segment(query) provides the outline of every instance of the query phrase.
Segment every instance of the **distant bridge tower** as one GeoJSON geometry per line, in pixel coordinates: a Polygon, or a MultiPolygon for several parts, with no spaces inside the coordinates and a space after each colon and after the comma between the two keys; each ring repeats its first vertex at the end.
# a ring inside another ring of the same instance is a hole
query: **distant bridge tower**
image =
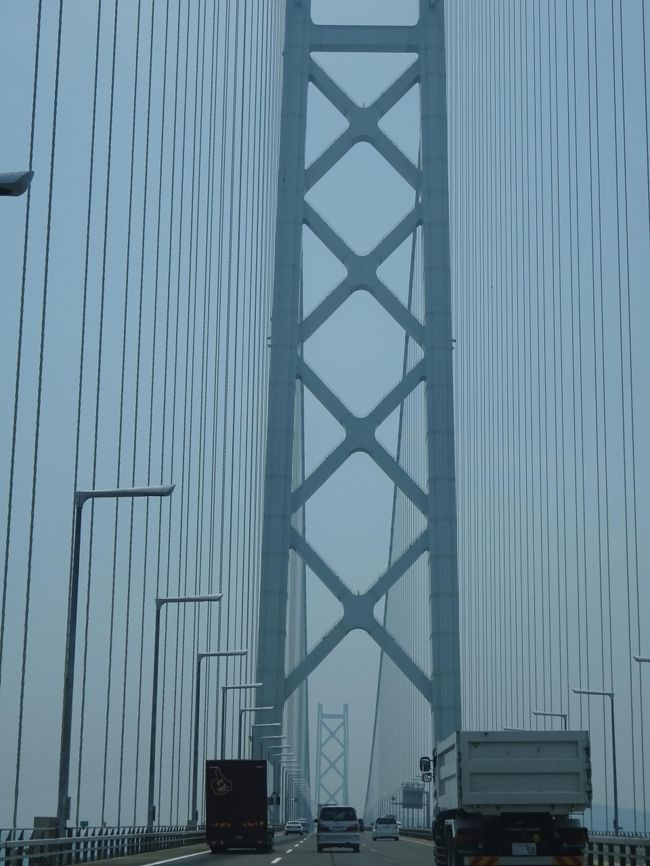
{"type": "Polygon", "coordinates": [[[344,704],[343,713],[335,714],[323,712],[323,706],[319,702],[317,726],[316,803],[335,803],[341,805],[349,804],[349,747],[348,704],[344,704]]]}
{"type": "Polygon", "coordinates": [[[345,26],[312,24],[310,0],[287,0],[273,308],[272,318],[257,678],[264,685],[256,692],[257,705],[275,706],[275,720],[282,721],[284,704],[350,630],[364,629],[431,704],[435,740],[461,726],[458,609],[448,189],[444,0],[420,0],[420,19],[414,26],[345,26]],[[426,527],[367,591],[356,595],[326,564],[304,537],[303,505],[354,452],[365,452],[423,515],[426,527]],[[366,290],[422,350],[422,359],[365,417],[355,416],[304,360],[302,346],[352,294],[366,290]],[[305,200],[305,194],[358,142],[367,142],[413,187],[415,206],[368,255],[357,255],[305,200]],[[420,557],[427,554],[430,607],[431,668],[423,671],[375,618],[373,607],[420,557]],[[294,667],[287,660],[287,616],[290,563],[299,558],[343,604],[343,617],[294,667]],[[415,62],[369,106],[358,106],[314,61],[311,52],[380,52],[416,54],[415,62]],[[413,480],[374,436],[378,427],[420,384],[424,383],[427,462],[426,489],[413,480]],[[344,428],[345,439],[306,479],[296,473],[296,450],[301,446],[301,395],[305,387],[344,428]],[[378,279],[378,267],[420,227],[423,251],[424,313],[421,321],[378,279]],[[344,280],[305,318],[302,314],[302,225],[306,225],[348,270],[344,280]],[[308,167],[304,166],[308,86],[310,82],[348,119],[349,127],[308,167]],[[420,86],[421,168],[413,164],[379,128],[379,120],[416,84],[420,86]]]}

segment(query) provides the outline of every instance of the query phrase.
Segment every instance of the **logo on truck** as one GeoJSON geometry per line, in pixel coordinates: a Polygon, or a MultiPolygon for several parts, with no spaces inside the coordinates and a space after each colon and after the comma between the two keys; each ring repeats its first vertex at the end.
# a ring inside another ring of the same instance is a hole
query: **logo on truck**
{"type": "Polygon", "coordinates": [[[224,796],[231,792],[233,786],[231,781],[226,778],[220,768],[216,767],[214,772],[214,776],[210,783],[210,787],[214,794],[218,796],[224,796]]]}

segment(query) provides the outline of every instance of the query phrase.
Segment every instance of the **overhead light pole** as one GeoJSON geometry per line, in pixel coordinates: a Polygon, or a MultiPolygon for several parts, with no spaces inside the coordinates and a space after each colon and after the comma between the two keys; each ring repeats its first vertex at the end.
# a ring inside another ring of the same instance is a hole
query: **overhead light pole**
{"type": "Polygon", "coordinates": [[[192,797],[192,803],[191,820],[198,824],[197,788],[198,782],[199,738],[199,723],[200,703],[201,681],[200,673],[201,663],[205,658],[224,657],[235,657],[244,656],[248,653],[248,649],[240,649],[236,650],[232,650],[208,652],[198,652],[196,658],[195,706],[194,717],[193,758],[192,797]]]}
{"type": "Polygon", "coordinates": [[[70,802],[68,792],[70,765],[73,700],[80,565],[82,512],[85,502],[89,500],[109,498],[113,499],[128,498],[160,498],[169,497],[174,489],[174,484],[162,486],[134,488],[118,488],[99,490],[75,490],[73,502],[73,532],[72,555],[69,583],[65,654],[60,752],[57,803],[57,832],[62,836],[68,823],[70,802]]]}
{"type": "Polygon", "coordinates": [[[0,173],[0,196],[7,196],[16,197],[22,195],[30,187],[34,174],[30,169],[25,171],[11,172],[0,173]]]}
{"type": "Polygon", "coordinates": [[[563,725],[563,729],[567,731],[568,725],[568,713],[533,710],[533,715],[543,717],[553,717],[562,719],[563,725]]]}
{"type": "Polygon", "coordinates": [[[221,760],[225,760],[225,740],[226,718],[226,699],[228,691],[233,690],[257,689],[262,687],[264,683],[258,682],[253,683],[235,684],[227,684],[222,686],[222,708],[221,731],[221,739],[220,752],[221,760]]]}
{"type": "Polygon", "coordinates": [[[301,766],[300,761],[295,761],[285,762],[282,767],[282,771],[284,780],[282,788],[284,794],[285,810],[284,820],[289,820],[293,817],[292,812],[293,804],[290,800],[291,795],[291,777],[295,775],[299,775],[301,771],[301,766]]]}
{"type": "Polygon", "coordinates": [[[238,738],[238,758],[242,759],[242,743],[243,721],[244,714],[275,710],[275,706],[261,706],[259,707],[240,708],[239,713],[238,738]]]}
{"type": "Polygon", "coordinates": [[[263,754],[264,744],[265,741],[269,741],[285,739],[287,735],[283,734],[279,734],[275,735],[264,736],[259,739],[260,745],[260,760],[265,756],[263,754]]]}
{"type": "Polygon", "coordinates": [[[267,747],[267,758],[271,761],[273,770],[273,790],[278,796],[275,806],[274,822],[277,826],[280,822],[280,809],[283,804],[283,794],[281,782],[281,770],[279,760],[285,756],[287,757],[294,756],[291,745],[286,744],[282,745],[271,746],[267,747]],[[277,754],[271,754],[272,752],[277,754]]]}
{"type": "Polygon", "coordinates": [[[612,751],[613,785],[614,801],[614,832],[617,836],[620,830],[619,821],[618,796],[616,750],[615,719],[614,704],[614,691],[583,689],[574,688],[573,692],[580,695],[608,697],[610,701],[611,717],[612,751]]]}
{"type": "Polygon", "coordinates": [[[218,602],[223,598],[223,593],[202,595],[170,597],[156,597],[155,602],[155,623],[154,632],[152,697],[151,706],[150,741],[147,826],[151,829],[155,820],[154,785],[155,775],[155,761],[157,722],[158,671],[159,653],[160,621],[162,608],[166,605],[171,604],[179,605],[206,602],[218,602]]]}

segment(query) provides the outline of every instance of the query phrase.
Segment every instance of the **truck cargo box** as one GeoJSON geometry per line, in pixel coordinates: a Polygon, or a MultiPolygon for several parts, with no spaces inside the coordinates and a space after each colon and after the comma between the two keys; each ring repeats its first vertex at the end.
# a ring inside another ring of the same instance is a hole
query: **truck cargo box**
{"type": "Polygon", "coordinates": [[[269,851],[273,848],[273,829],[268,813],[269,766],[266,760],[231,760],[206,760],[206,841],[213,853],[246,848],[269,851]]]}
{"type": "Polygon", "coordinates": [[[495,814],[510,812],[542,812],[559,815],[583,811],[591,805],[591,777],[588,733],[584,731],[458,731],[438,744],[435,761],[436,810],[461,810],[472,813],[495,814]]]}

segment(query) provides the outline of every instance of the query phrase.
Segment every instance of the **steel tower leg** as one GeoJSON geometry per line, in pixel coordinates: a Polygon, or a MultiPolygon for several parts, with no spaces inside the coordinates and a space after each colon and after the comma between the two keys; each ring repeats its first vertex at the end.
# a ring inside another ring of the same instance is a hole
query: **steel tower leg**
{"type": "Polygon", "coordinates": [[[305,141],[308,79],[310,3],[288,0],[286,11],[282,107],[275,256],[274,293],[272,311],[271,346],[261,567],[260,609],[257,666],[258,681],[264,683],[257,696],[257,705],[274,706],[273,721],[282,721],[285,698],[286,615],[290,538],[294,424],[296,397],[297,352],[301,281],[301,258],[304,188],[305,141]]]}
{"type": "Polygon", "coordinates": [[[287,0],[269,393],[257,678],[265,684],[256,695],[258,704],[275,706],[275,720],[281,720],[285,701],[353,628],[365,630],[432,706],[435,740],[445,736],[461,724],[454,447],[444,17],[444,0],[420,0],[420,20],[415,26],[351,26],[313,25],[309,0],[287,0]],[[425,517],[426,528],[365,593],[353,593],[309,544],[296,517],[310,497],[356,452],[365,452],[425,517]],[[301,347],[353,293],[366,290],[421,349],[424,356],[367,416],[356,417],[303,359],[301,347]],[[368,255],[359,255],[305,202],[305,194],[360,140],[371,144],[417,193],[415,206],[368,255]],[[287,595],[290,548],[343,604],[344,615],[292,670],[286,671],[287,595]],[[431,671],[423,671],[375,617],[374,606],[425,552],[429,556],[431,671]],[[311,57],[311,52],[405,52],[418,57],[370,106],[357,106],[311,57]],[[421,383],[425,382],[427,487],[425,491],[376,440],[376,429],[421,383]],[[292,471],[295,428],[297,378],[345,430],[345,440],[306,478],[295,479],[292,471]],[[421,323],[378,278],[378,268],[419,226],[423,230],[425,317],[421,323]],[[346,278],[305,318],[301,315],[302,228],[305,224],[346,267],[346,278]],[[382,133],[378,122],[416,83],[421,86],[422,166],[420,170],[382,133]],[[349,127],[306,169],[305,164],[307,89],[310,82],[348,119],[349,127]]]}
{"type": "Polygon", "coordinates": [[[428,519],[431,601],[432,709],[435,742],[461,727],[459,616],[455,474],[450,252],[444,1],[420,0],[421,51],[422,205],[422,224],[424,255],[426,392],[428,479],[428,519]]]}

